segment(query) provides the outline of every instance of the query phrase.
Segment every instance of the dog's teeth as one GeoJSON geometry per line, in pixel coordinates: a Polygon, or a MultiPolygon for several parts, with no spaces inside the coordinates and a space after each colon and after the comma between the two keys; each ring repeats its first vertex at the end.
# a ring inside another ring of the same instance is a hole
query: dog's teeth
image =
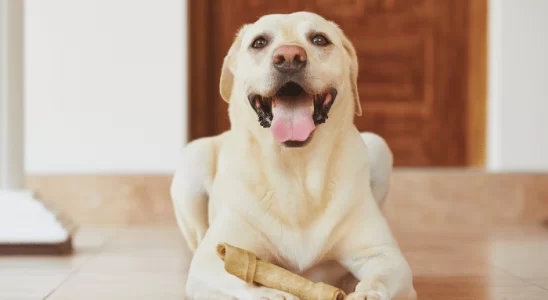
{"type": "Polygon", "coordinates": [[[276,106],[276,101],[274,100],[272,100],[272,107],[275,108],[276,106]]]}
{"type": "Polygon", "coordinates": [[[329,92],[325,97],[323,105],[326,105],[330,103],[332,99],[332,96],[329,92]]]}
{"type": "Polygon", "coordinates": [[[313,113],[314,111],[314,105],[311,105],[310,108],[313,113]]]}

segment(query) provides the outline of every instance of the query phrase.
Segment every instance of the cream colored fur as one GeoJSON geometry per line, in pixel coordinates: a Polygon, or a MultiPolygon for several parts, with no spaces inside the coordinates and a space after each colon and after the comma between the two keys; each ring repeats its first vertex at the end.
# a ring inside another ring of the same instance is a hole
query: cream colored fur
{"type": "Polygon", "coordinates": [[[188,299],[296,299],[292,295],[262,287],[252,286],[225,272],[221,260],[215,255],[215,245],[220,242],[227,242],[256,253],[261,259],[267,260],[314,280],[348,288],[349,299],[416,299],[411,271],[378,207],[388,192],[392,162],[392,154],[383,139],[371,133],[359,133],[353,123],[353,113],[361,114],[357,90],[357,59],[353,46],[336,25],[315,14],[301,12],[288,15],[270,15],[242,28],[225,59],[221,79],[221,94],[228,103],[232,130],[218,136],[196,140],[185,147],[172,184],[172,196],[178,224],[190,248],[194,252],[186,285],[188,299]],[[304,48],[308,54],[307,79],[314,90],[320,91],[328,85],[337,87],[338,95],[326,123],[318,126],[310,143],[302,148],[286,148],[275,141],[269,129],[261,128],[247,100],[248,92],[267,93],[271,87],[274,74],[269,60],[276,45],[295,44],[304,48]],[[329,49],[316,47],[307,40],[307,33],[312,29],[326,34],[333,44],[329,49]],[[250,52],[248,47],[256,35],[266,32],[272,36],[272,44],[261,52],[250,52]]]}

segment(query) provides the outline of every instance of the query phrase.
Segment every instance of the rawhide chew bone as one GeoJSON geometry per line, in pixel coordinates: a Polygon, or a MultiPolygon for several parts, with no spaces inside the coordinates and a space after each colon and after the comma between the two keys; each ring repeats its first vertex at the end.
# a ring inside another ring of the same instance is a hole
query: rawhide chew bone
{"type": "Polygon", "coordinates": [[[298,297],[302,300],[343,300],[346,296],[342,290],[324,283],[315,283],[276,265],[261,260],[256,258],[255,254],[228,244],[224,243],[217,245],[216,253],[224,262],[224,267],[227,272],[250,284],[255,284],[282,291],[289,293],[298,297]]]}

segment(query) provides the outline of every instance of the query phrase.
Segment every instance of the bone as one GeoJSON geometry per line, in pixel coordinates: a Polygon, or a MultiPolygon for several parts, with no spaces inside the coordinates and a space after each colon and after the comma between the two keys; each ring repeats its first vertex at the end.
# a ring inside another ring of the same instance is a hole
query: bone
{"type": "Polygon", "coordinates": [[[250,284],[255,284],[289,293],[297,297],[302,300],[322,299],[331,300],[343,300],[346,296],[344,292],[340,289],[324,283],[315,283],[274,264],[258,259],[254,253],[245,250],[225,243],[217,244],[217,254],[224,262],[224,267],[227,272],[250,284]]]}

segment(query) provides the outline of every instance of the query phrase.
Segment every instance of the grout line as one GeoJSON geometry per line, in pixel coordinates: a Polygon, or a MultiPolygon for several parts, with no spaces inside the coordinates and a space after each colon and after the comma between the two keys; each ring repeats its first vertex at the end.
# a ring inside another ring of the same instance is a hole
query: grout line
{"type": "Polygon", "coordinates": [[[524,278],[511,272],[505,268],[498,266],[494,264],[490,263],[491,266],[500,270],[510,276],[518,279],[523,283],[527,285],[534,286],[546,291],[548,291],[548,288],[545,287],[536,283],[533,281],[531,281],[535,279],[530,279],[524,278]]]}
{"type": "MultiPolygon", "coordinates": [[[[79,266],[74,268],[67,276],[65,279],[64,279],[44,297],[42,300],[46,300],[47,299],[51,296],[72,278],[80,272],[82,268],[88,264],[91,260],[97,257],[102,253],[103,253],[107,246],[113,241],[115,237],[119,237],[122,233],[120,230],[118,234],[114,233],[108,238],[108,240],[103,243],[96,252],[96,253],[92,255],[87,259],[79,266]]],[[[125,225],[124,229],[127,228],[125,225]]]]}
{"type": "Polygon", "coordinates": [[[548,291],[548,288],[545,287],[534,282],[530,282],[531,285],[532,283],[532,285],[537,287],[543,290],[548,291]]]}
{"type": "Polygon", "coordinates": [[[499,266],[493,263],[488,263],[490,266],[501,271],[507,275],[520,280],[523,283],[529,283],[526,281],[521,277],[515,274],[514,274],[505,268],[499,266]]]}
{"type": "Polygon", "coordinates": [[[548,291],[548,288],[545,287],[536,283],[533,280],[535,279],[529,279],[521,277],[522,276],[512,275],[518,277],[520,280],[530,286],[533,286],[541,289],[545,291],[548,291]]]}

